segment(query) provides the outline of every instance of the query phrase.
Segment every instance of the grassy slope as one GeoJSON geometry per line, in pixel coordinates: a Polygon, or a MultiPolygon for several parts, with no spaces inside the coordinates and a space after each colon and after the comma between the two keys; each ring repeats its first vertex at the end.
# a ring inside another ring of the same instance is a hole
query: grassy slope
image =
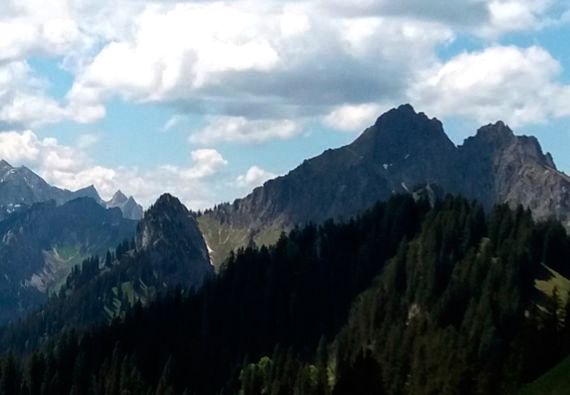
{"type": "Polygon", "coordinates": [[[48,279],[48,293],[57,292],[64,283],[73,266],[79,265],[88,255],[82,254],[78,246],[72,246],[67,245],[63,246],[55,246],[51,251],[44,251],[44,258],[47,265],[50,269],[52,278],[48,279]]]}
{"type": "MultiPolygon", "coordinates": [[[[199,227],[211,251],[211,257],[217,270],[229,255],[231,251],[234,251],[242,247],[246,247],[249,243],[252,233],[251,229],[238,227],[228,224],[223,224],[210,216],[203,215],[198,218],[199,227]]],[[[275,243],[278,239],[281,233],[281,229],[268,228],[254,235],[254,241],[258,246],[265,245],[269,246],[275,243]]]]}
{"type": "MultiPolygon", "coordinates": [[[[523,387],[518,395],[566,395],[570,394],[570,356],[564,360],[534,382],[523,387]]],[[[545,280],[535,280],[535,288],[550,297],[556,288],[562,303],[565,304],[570,290],[570,280],[550,268],[546,267],[552,276],[545,280]]]]}
{"type": "Polygon", "coordinates": [[[550,272],[551,276],[548,280],[535,280],[535,287],[540,291],[546,295],[550,297],[553,293],[554,289],[556,289],[563,305],[565,305],[570,291],[570,280],[566,278],[557,272],[547,267],[545,268],[550,272]]]}

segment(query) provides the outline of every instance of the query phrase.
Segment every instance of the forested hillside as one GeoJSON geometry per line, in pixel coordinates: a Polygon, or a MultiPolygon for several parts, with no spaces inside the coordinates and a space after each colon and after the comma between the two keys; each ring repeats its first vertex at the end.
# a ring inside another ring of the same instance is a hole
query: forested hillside
{"type": "Polygon", "coordinates": [[[274,247],[248,248],[231,256],[220,274],[195,293],[176,291],[144,307],[139,303],[110,325],[87,331],[69,331],[29,354],[6,354],[1,364],[0,394],[213,394],[217,393],[264,394],[515,394],[524,383],[530,383],[569,354],[570,327],[564,320],[568,306],[555,287],[552,296],[535,289],[535,279],[548,280],[550,273],[544,265],[568,274],[569,240],[560,224],[555,222],[535,223],[528,211],[499,206],[486,216],[481,206],[451,196],[431,207],[423,200],[415,201],[409,196],[397,196],[346,223],[304,227],[282,237],[274,247]]]}

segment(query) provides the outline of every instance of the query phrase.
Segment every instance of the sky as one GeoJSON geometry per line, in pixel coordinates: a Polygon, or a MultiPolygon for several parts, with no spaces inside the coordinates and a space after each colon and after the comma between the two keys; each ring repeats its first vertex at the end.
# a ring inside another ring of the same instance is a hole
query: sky
{"type": "Polygon", "coordinates": [[[0,7],[0,157],[15,165],[26,165],[57,187],[76,189],[93,184],[106,199],[119,189],[147,206],[165,191],[177,196],[192,209],[201,209],[240,197],[272,177],[286,173],[307,158],[352,141],[383,112],[404,102],[442,121],[449,136],[457,145],[483,125],[503,119],[516,133],[537,135],[545,151],[551,152],[560,170],[570,172],[570,0],[234,0],[230,1],[120,0],[2,0],[0,7]]]}

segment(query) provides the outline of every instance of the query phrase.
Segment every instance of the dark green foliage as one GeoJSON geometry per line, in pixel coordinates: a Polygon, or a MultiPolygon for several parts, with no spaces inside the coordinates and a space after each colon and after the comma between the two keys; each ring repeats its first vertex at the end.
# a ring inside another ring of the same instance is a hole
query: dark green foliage
{"type": "MultiPolygon", "coordinates": [[[[531,382],[570,353],[568,310],[559,295],[543,296],[534,289],[534,279],[544,275],[543,259],[562,272],[568,268],[567,238],[554,223],[535,224],[528,211],[498,205],[487,217],[479,205],[451,196],[432,207],[400,195],[343,225],[329,222],[292,231],[271,248],[250,246],[231,256],[218,276],[196,293],[174,290],[144,307],[136,302],[122,319],[90,331],[66,331],[35,352],[20,359],[9,356],[3,358],[0,385],[11,390],[10,394],[275,394],[324,395],[357,394],[424,395],[439,394],[512,394],[524,383],[531,382]]],[[[96,259],[88,261],[69,278],[66,291],[75,296],[83,276],[98,270],[113,274],[125,259],[140,259],[141,271],[145,260],[126,251],[116,250],[115,257],[124,257],[110,265],[96,259]]],[[[20,328],[30,340],[40,338],[44,332],[26,327],[25,321],[20,328]]]]}

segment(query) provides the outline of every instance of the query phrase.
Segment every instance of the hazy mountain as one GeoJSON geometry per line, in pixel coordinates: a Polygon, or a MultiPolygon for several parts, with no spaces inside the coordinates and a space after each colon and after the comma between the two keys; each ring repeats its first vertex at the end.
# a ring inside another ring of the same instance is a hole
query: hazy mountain
{"type": "Polygon", "coordinates": [[[104,207],[111,208],[116,207],[120,208],[126,218],[138,220],[142,217],[142,207],[135,201],[133,197],[126,198],[119,190],[109,202],[105,202],[101,197],[93,185],[74,191],[58,188],[50,185],[38,175],[24,166],[18,167],[14,167],[4,160],[0,160],[0,221],[4,219],[13,213],[22,210],[31,206],[32,204],[52,200],[59,205],[71,200],[81,197],[87,197],[91,198],[104,207]]]}
{"type": "Polygon", "coordinates": [[[122,191],[118,190],[109,201],[105,202],[106,207],[110,208],[114,208],[116,207],[120,208],[125,218],[136,220],[140,220],[143,216],[143,209],[141,205],[137,203],[133,197],[131,196],[128,197],[122,193],[122,191]]]}
{"type": "Polygon", "coordinates": [[[536,218],[542,219],[553,216],[570,226],[570,178],[556,169],[550,154],[544,154],[535,137],[517,136],[502,122],[482,127],[474,136],[466,139],[463,145],[456,147],[447,136],[440,121],[417,112],[409,105],[403,105],[380,116],[374,125],[364,131],[352,144],[336,149],[331,149],[316,157],[305,161],[286,175],[269,181],[244,198],[209,210],[198,219],[217,265],[236,247],[248,245],[252,239],[259,244],[274,242],[282,230],[287,230],[298,224],[350,217],[379,200],[384,200],[393,194],[412,191],[418,185],[435,184],[446,192],[455,193],[480,200],[488,209],[494,203],[508,202],[513,205],[521,204],[532,209],[536,218]]]}
{"type": "Polygon", "coordinates": [[[30,208],[14,214],[0,223],[0,298],[1,302],[0,321],[5,321],[33,307],[46,300],[49,292],[56,289],[62,284],[74,265],[80,264],[86,257],[97,254],[105,254],[109,248],[113,248],[124,239],[130,238],[135,234],[136,221],[124,219],[119,209],[106,209],[90,198],[79,198],[58,206],[53,200],[35,204],[30,208]]]}

